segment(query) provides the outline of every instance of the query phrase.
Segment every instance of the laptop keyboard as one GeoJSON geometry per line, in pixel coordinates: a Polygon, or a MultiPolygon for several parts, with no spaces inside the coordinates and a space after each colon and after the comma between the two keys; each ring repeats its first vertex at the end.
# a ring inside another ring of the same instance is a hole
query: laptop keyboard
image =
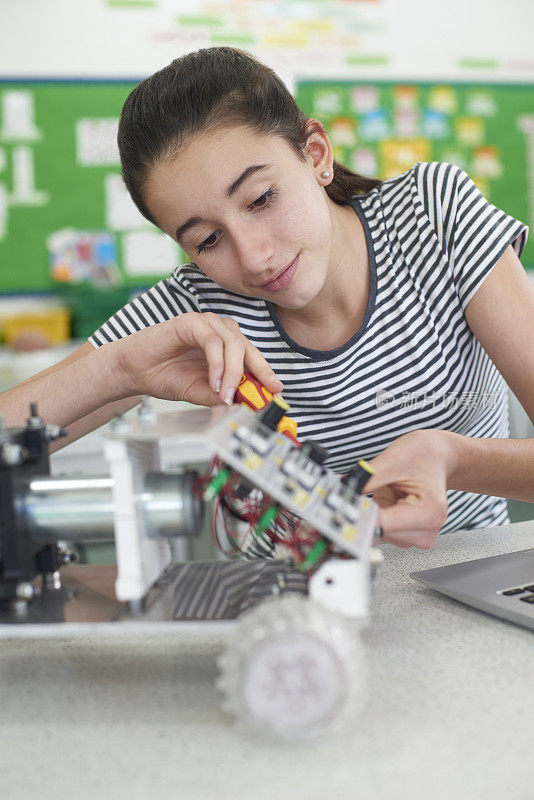
{"type": "Polygon", "coordinates": [[[506,596],[516,596],[519,600],[530,604],[534,604],[534,582],[525,586],[513,587],[501,590],[496,593],[506,596]]]}

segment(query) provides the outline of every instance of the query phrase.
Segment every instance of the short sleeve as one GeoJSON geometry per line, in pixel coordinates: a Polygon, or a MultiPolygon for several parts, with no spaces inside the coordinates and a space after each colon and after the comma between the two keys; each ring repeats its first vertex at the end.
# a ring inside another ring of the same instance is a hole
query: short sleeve
{"type": "Polygon", "coordinates": [[[513,246],[518,256],[522,254],[529,228],[524,224],[487,201],[467,173],[459,167],[447,163],[433,162],[418,164],[415,171],[417,189],[431,224],[435,231],[448,260],[452,275],[461,304],[464,309],[509,245],[513,246]]]}
{"type": "MultiPolygon", "coordinates": [[[[162,280],[149,289],[139,294],[101,325],[88,340],[95,348],[110,342],[118,340],[149,326],[171,319],[183,313],[200,311],[195,288],[188,275],[187,265],[174,271],[171,278],[162,280]]],[[[195,269],[194,265],[190,266],[195,269]]]]}

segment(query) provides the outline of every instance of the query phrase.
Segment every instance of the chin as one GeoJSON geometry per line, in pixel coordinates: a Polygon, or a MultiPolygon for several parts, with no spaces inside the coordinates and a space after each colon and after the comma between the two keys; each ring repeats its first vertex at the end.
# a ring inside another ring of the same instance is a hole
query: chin
{"type": "Polygon", "coordinates": [[[324,286],[324,276],[317,276],[315,280],[309,278],[305,281],[303,286],[299,287],[292,297],[288,298],[288,308],[290,302],[292,308],[299,309],[305,307],[317,298],[324,286]]]}
{"type": "Polygon", "coordinates": [[[276,305],[289,309],[298,310],[302,309],[309,305],[315,298],[319,292],[309,292],[299,293],[299,295],[294,297],[288,296],[289,292],[278,300],[271,301],[276,305]]]}

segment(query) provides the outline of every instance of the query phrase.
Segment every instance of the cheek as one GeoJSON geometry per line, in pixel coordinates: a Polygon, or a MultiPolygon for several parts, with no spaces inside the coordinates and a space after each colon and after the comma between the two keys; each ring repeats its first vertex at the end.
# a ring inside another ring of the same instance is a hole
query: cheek
{"type": "Polygon", "coordinates": [[[235,263],[233,257],[225,252],[224,256],[218,254],[210,264],[203,264],[201,268],[204,273],[212,280],[220,286],[231,291],[241,291],[241,273],[238,264],[235,263]]]}
{"type": "Polygon", "coordinates": [[[326,202],[307,203],[307,207],[302,209],[302,215],[305,221],[308,246],[313,249],[316,253],[324,255],[329,251],[332,241],[332,222],[330,212],[326,202]]]}
{"type": "Polygon", "coordinates": [[[273,221],[273,232],[286,241],[292,243],[315,248],[328,247],[331,239],[331,218],[327,203],[322,191],[316,192],[314,187],[310,187],[310,192],[300,192],[298,197],[291,198],[277,213],[273,221]]]}

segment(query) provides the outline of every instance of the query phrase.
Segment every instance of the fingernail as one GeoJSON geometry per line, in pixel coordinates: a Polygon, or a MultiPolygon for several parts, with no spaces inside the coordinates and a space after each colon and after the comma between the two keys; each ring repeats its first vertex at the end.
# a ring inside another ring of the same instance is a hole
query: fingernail
{"type": "Polygon", "coordinates": [[[224,393],[222,397],[224,403],[228,405],[232,405],[235,392],[235,390],[231,388],[228,388],[224,393]]]}
{"type": "Polygon", "coordinates": [[[215,383],[215,392],[218,393],[219,393],[221,386],[221,379],[217,379],[215,383]]]}

